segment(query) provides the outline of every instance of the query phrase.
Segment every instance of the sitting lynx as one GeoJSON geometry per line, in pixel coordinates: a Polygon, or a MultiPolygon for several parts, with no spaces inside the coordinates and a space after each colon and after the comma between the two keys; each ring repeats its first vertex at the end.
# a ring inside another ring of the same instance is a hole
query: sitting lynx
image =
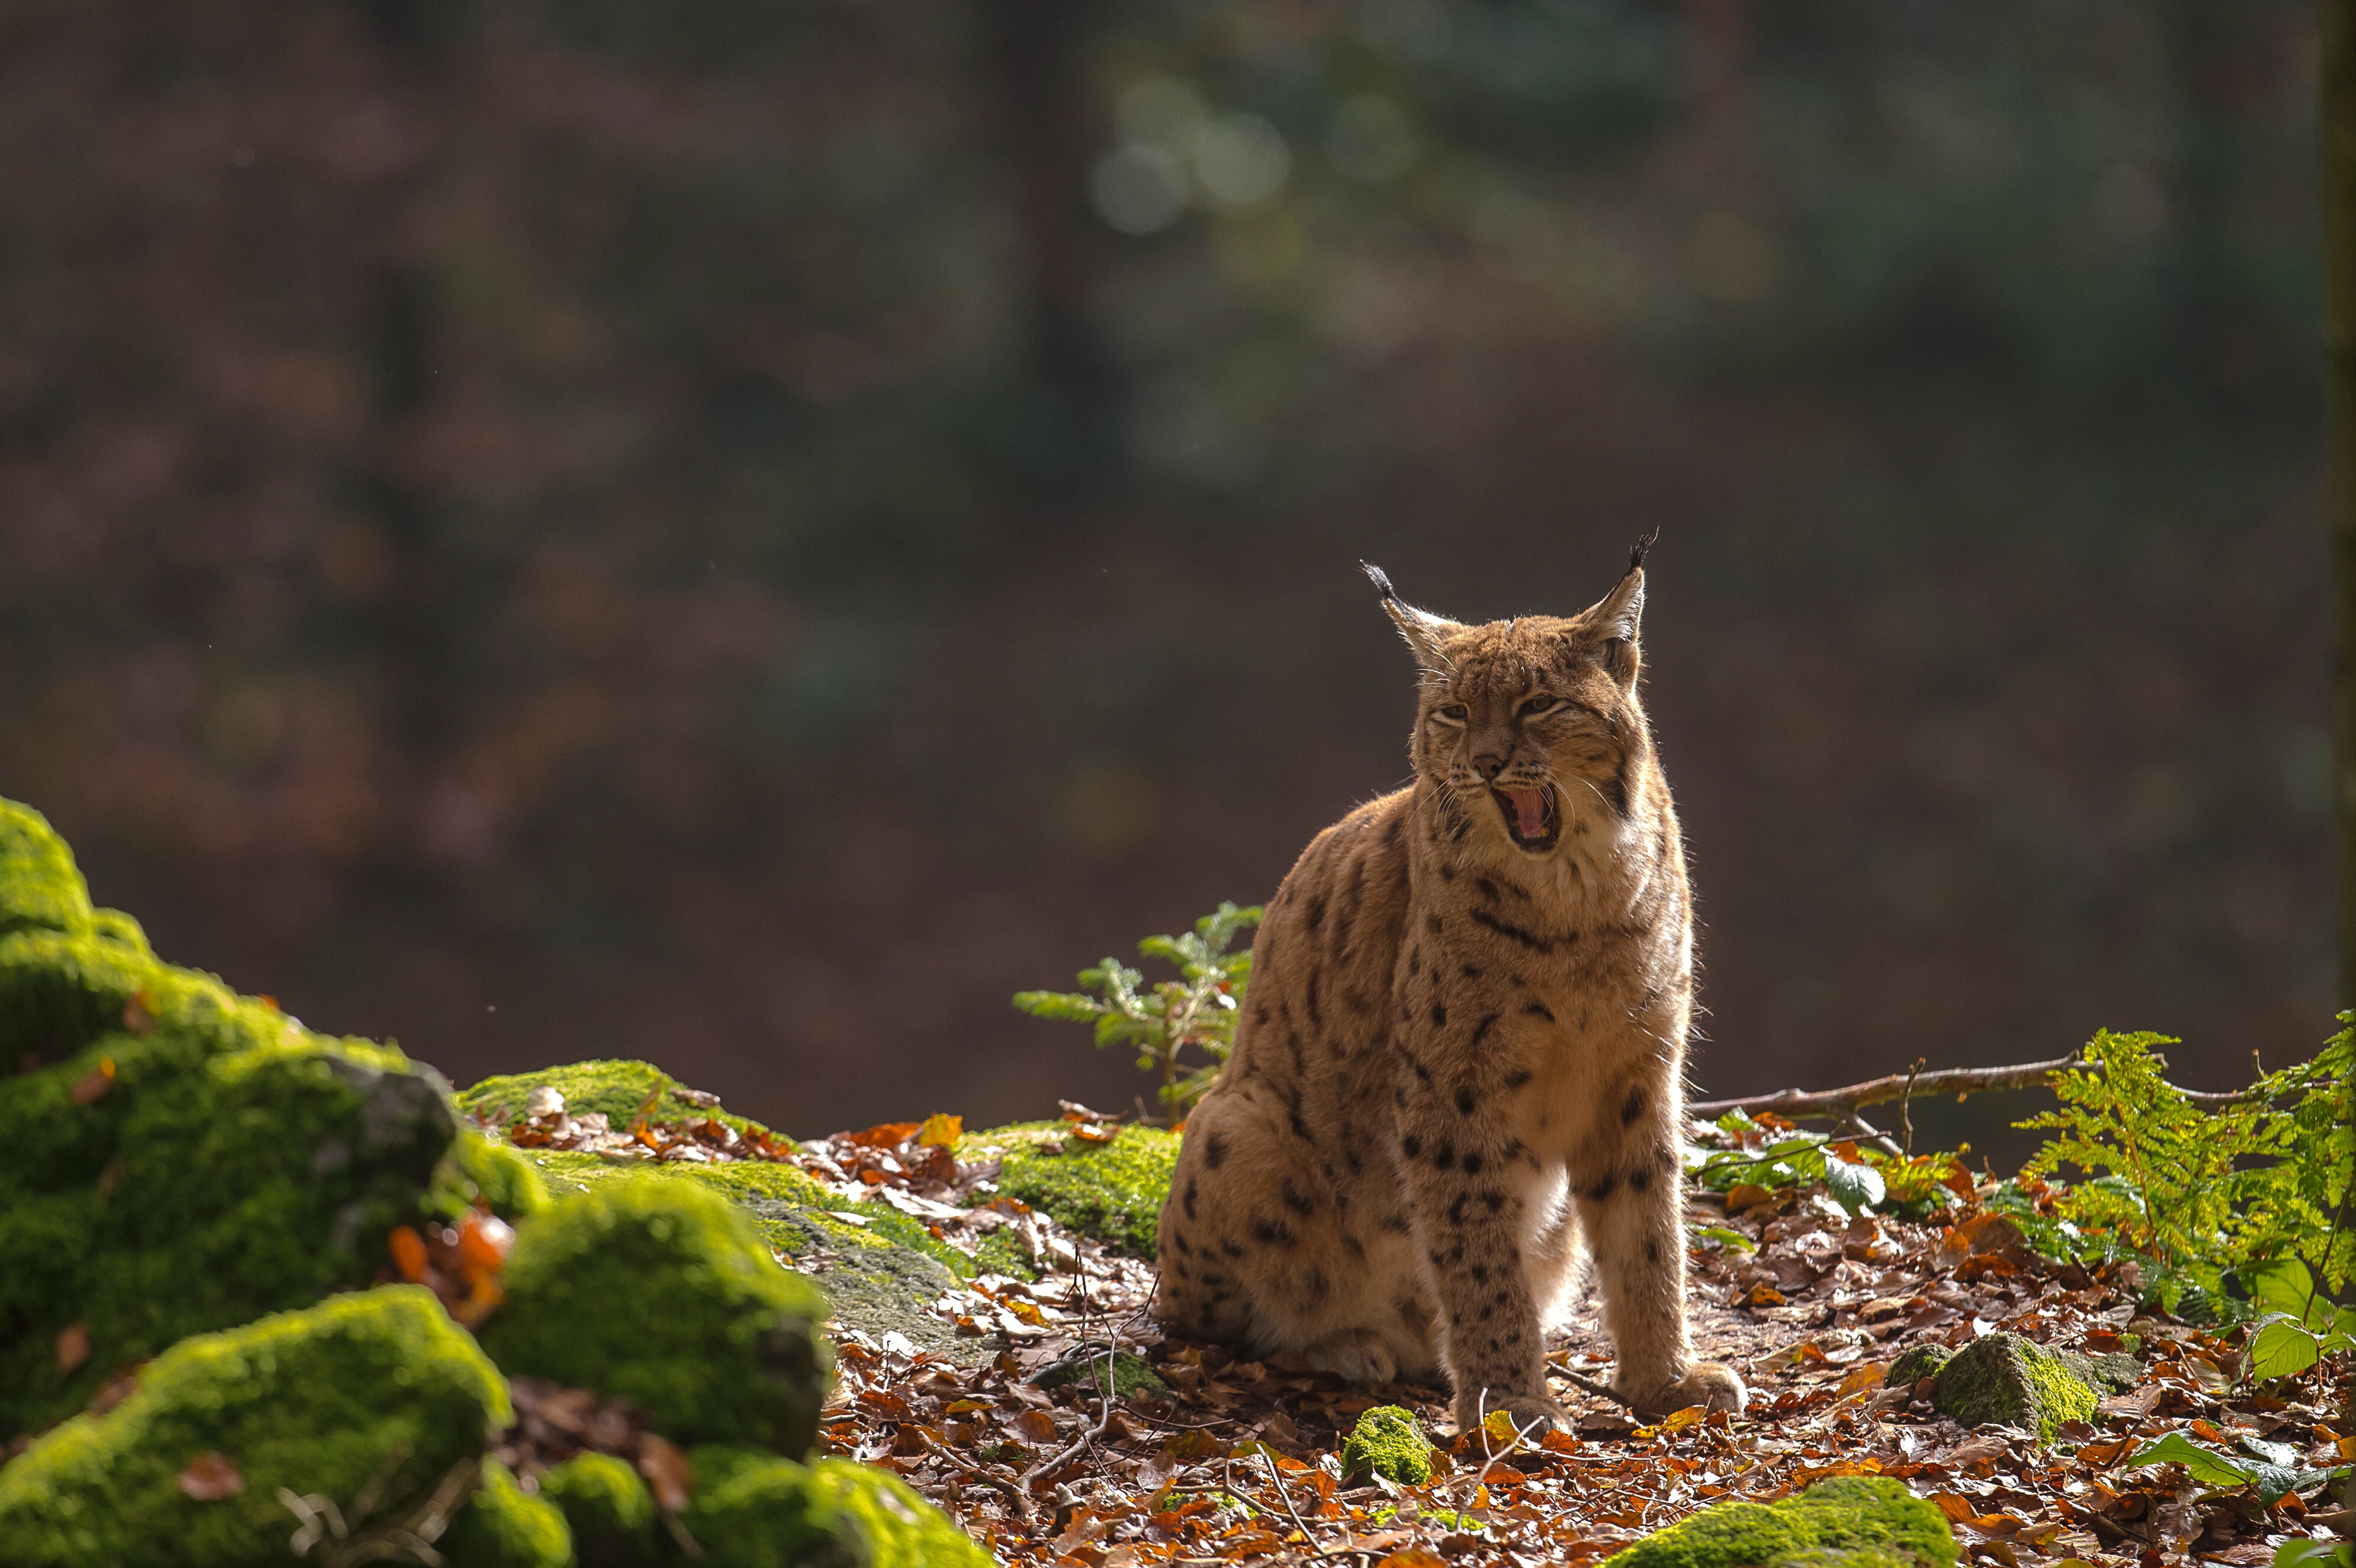
{"type": "Polygon", "coordinates": [[[1502,1407],[1519,1424],[1565,1421],[1544,1380],[1543,1328],[1570,1295],[1579,1234],[1594,1255],[1621,1393],[1650,1413],[1699,1403],[1740,1412],[1747,1393],[1730,1368],[1690,1360],[1685,1317],[1680,1166],[1681,1071],[1693,999],[1693,927],[1677,821],[1637,696],[1645,540],[1612,592],[1580,615],[1462,625],[1407,606],[1377,569],[1367,569],[1422,669],[1411,787],[1365,805],[1313,840],[1269,905],[1231,1061],[1190,1119],[1161,1226],[1159,1313],[1173,1328],[1261,1354],[1284,1350],[1359,1381],[1450,1374],[1460,1426],[1502,1407]]]}

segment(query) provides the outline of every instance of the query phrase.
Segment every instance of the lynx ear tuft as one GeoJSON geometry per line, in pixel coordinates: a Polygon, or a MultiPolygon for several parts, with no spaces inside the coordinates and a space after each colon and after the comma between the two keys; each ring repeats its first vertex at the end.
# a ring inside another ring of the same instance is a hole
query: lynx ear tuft
{"type": "Polygon", "coordinates": [[[1638,645],[1644,590],[1643,561],[1657,536],[1657,529],[1639,540],[1631,549],[1631,565],[1611,592],[1582,614],[1583,634],[1614,678],[1624,686],[1633,684],[1638,669],[1638,645]]]}
{"type": "Polygon", "coordinates": [[[1641,571],[1650,549],[1657,540],[1661,529],[1656,526],[1653,530],[1640,539],[1631,547],[1629,567],[1631,572],[1641,571]]]}
{"type": "Polygon", "coordinates": [[[1452,667],[1440,647],[1442,637],[1463,629],[1460,624],[1415,608],[1399,597],[1385,571],[1371,563],[1361,561],[1362,567],[1381,593],[1384,607],[1426,671],[1447,674],[1452,667]]]}

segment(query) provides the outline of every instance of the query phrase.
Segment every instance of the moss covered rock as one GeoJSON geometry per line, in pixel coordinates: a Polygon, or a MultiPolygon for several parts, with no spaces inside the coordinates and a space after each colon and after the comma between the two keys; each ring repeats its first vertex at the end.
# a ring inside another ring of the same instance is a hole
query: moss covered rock
{"type": "Polygon", "coordinates": [[[991,1559],[945,1516],[890,1474],[837,1459],[803,1467],[751,1448],[705,1445],[689,1453],[696,1473],[693,1498],[680,1518],[710,1564],[732,1568],[987,1568],[991,1559]]]}
{"type": "Polygon", "coordinates": [[[629,1464],[610,1455],[584,1453],[542,1475],[540,1494],[565,1515],[578,1568],[622,1568],[645,1562],[655,1552],[656,1507],[648,1488],[629,1464]]]}
{"type": "Polygon", "coordinates": [[[529,1072],[487,1078],[457,1095],[459,1108],[494,1129],[505,1129],[525,1115],[526,1102],[534,1088],[552,1087],[563,1096],[566,1111],[575,1116],[602,1113],[616,1131],[624,1131],[641,1112],[653,1121],[670,1122],[713,1118],[743,1131],[760,1125],[721,1109],[711,1096],[691,1089],[649,1062],[636,1060],[606,1059],[554,1066],[529,1072]]]}
{"type": "Polygon", "coordinates": [[[1342,1447],[1340,1456],[1344,1477],[1356,1479],[1376,1475],[1400,1485],[1425,1486],[1431,1480],[1431,1446],[1413,1413],[1400,1406],[1384,1405],[1362,1412],[1342,1447]]]}
{"type": "Polygon", "coordinates": [[[525,1493],[505,1465],[493,1458],[482,1464],[475,1491],[453,1519],[445,1534],[434,1543],[449,1568],[575,1568],[576,1559],[567,1516],[547,1497],[525,1493]]]}
{"type": "Polygon", "coordinates": [[[658,1430],[678,1442],[751,1442],[798,1457],[810,1448],[831,1367],[820,1328],[826,1302],[813,1285],[779,1266],[744,1213],[707,1189],[648,1173],[635,1173],[554,1202],[521,1224],[504,1274],[505,1302],[481,1330],[484,1345],[505,1371],[626,1399],[648,1413],[658,1430]]]}
{"type": "Polygon", "coordinates": [[[87,890],[68,847],[38,811],[14,802],[0,799],[0,935],[26,928],[69,932],[89,929],[93,913],[87,890]]]}
{"type": "MultiPolygon", "coordinates": [[[[131,1028],[100,1034],[51,1065],[0,1080],[0,1185],[14,1200],[0,1211],[0,1436],[37,1429],[81,1407],[107,1376],[189,1334],[220,1329],[373,1281],[390,1230],[416,1217],[456,1127],[439,1078],[388,1048],[316,1036],[262,1002],[235,997],[214,983],[150,964],[131,1028]],[[57,1354],[58,1337],[72,1329],[87,1350],[78,1360],[57,1354]]],[[[0,939],[0,969],[32,943],[65,942],[102,947],[98,938],[51,939],[37,933],[0,939]]],[[[80,983],[109,965],[91,963],[51,972],[80,983]]],[[[119,979],[99,975],[99,995],[110,998],[119,979]]],[[[0,1053],[25,1040],[0,1028],[0,1053]]]]}
{"type": "Polygon", "coordinates": [[[137,1389],[108,1413],[68,1420],[0,1472],[0,1562],[20,1568],[117,1563],[153,1568],[240,1568],[281,1558],[297,1521],[277,1497],[280,1488],[334,1500],[356,1532],[420,1505],[453,1467],[474,1464],[491,1435],[512,1419],[505,1381],[472,1339],[423,1289],[399,1285],[336,1297],[309,1309],[268,1317],[238,1329],[184,1339],[141,1371],[137,1389]],[[178,1477],[207,1453],[223,1456],[242,1482],[233,1495],[199,1501],[178,1477]],[[354,1509],[373,1480],[377,1507],[354,1509]]]}
{"type": "Polygon", "coordinates": [[[1934,1408],[1966,1425],[1997,1424],[2034,1432],[2041,1442],[2051,1442],[2062,1423],[2092,1420],[2099,1399],[2094,1387],[2058,1356],[2023,1336],[1999,1332],[1978,1339],[1950,1360],[1938,1373],[1933,1393],[1934,1408]]]}
{"type": "Polygon", "coordinates": [[[1885,1379],[1884,1386],[1890,1388],[1911,1387],[1924,1378],[1936,1376],[1954,1354],[1944,1346],[1920,1345],[1904,1351],[1891,1366],[1885,1379]]]}
{"type": "Polygon", "coordinates": [[[1881,1477],[1840,1477],[1769,1506],[1740,1501],[1719,1504],[1633,1545],[1608,1560],[1607,1568],[1777,1568],[1786,1564],[1808,1564],[1815,1568],[1952,1568],[1959,1557],[1947,1520],[1938,1508],[1913,1497],[1901,1481],[1881,1477]]]}
{"type": "Polygon", "coordinates": [[[977,1195],[977,1203],[999,1195],[1012,1197],[1121,1253],[1149,1260],[1156,1255],[1158,1214],[1169,1190],[1179,1147],[1179,1136],[1158,1128],[1125,1127],[1109,1144],[1090,1144],[1068,1137],[1068,1123],[1018,1124],[969,1136],[958,1151],[969,1162],[995,1157],[1002,1163],[995,1192],[977,1195]]]}

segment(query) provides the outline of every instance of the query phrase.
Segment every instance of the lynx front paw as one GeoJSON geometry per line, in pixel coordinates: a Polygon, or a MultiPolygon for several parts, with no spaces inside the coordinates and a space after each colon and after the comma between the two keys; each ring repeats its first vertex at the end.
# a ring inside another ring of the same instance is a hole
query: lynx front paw
{"type": "Polygon", "coordinates": [[[1626,1389],[1640,1413],[1657,1417],[1695,1405],[1740,1415],[1747,1406],[1748,1392],[1740,1376],[1727,1366],[1710,1362],[1692,1362],[1684,1376],[1648,1396],[1640,1396],[1626,1389]]]}
{"type": "Polygon", "coordinates": [[[1388,1345],[1377,1336],[1362,1328],[1332,1335],[1303,1348],[1298,1354],[1312,1367],[1333,1373],[1350,1382],[1386,1383],[1394,1381],[1398,1372],[1397,1360],[1388,1345]]]}
{"type": "Polygon", "coordinates": [[[1476,1391],[1457,1395],[1453,1413],[1460,1432],[1470,1433],[1482,1426],[1486,1418],[1503,1410],[1515,1429],[1535,1439],[1548,1429],[1569,1430],[1571,1424],[1568,1413],[1553,1400],[1541,1396],[1502,1394],[1494,1391],[1476,1391]]]}

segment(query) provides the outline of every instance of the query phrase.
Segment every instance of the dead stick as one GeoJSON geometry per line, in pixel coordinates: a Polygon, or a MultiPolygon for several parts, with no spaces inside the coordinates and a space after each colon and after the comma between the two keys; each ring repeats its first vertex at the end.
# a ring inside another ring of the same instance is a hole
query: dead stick
{"type": "MultiPolygon", "coordinates": [[[[2043,1086],[2059,1072],[2083,1065],[2078,1055],[2017,1066],[1950,1069],[1894,1074],[1837,1089],[1816,1092],[1789,1089],[1772,1093],[1690,1104],[1686,1109],[1697,1116],[1712,1117],[1738,1110],[1751,1114],[1765,1111],[1790,1116],[1828,1116],[1847,1115],[1866,1106],[1909,1098],[1912,1094],[1987,1093],[2043,1086]]],[[[2244,1103],[2257,1096],[2255,1091],[2215,1093],[2179,1090],[2193,1104],[2215,1106],[2244,1103]]]]}

